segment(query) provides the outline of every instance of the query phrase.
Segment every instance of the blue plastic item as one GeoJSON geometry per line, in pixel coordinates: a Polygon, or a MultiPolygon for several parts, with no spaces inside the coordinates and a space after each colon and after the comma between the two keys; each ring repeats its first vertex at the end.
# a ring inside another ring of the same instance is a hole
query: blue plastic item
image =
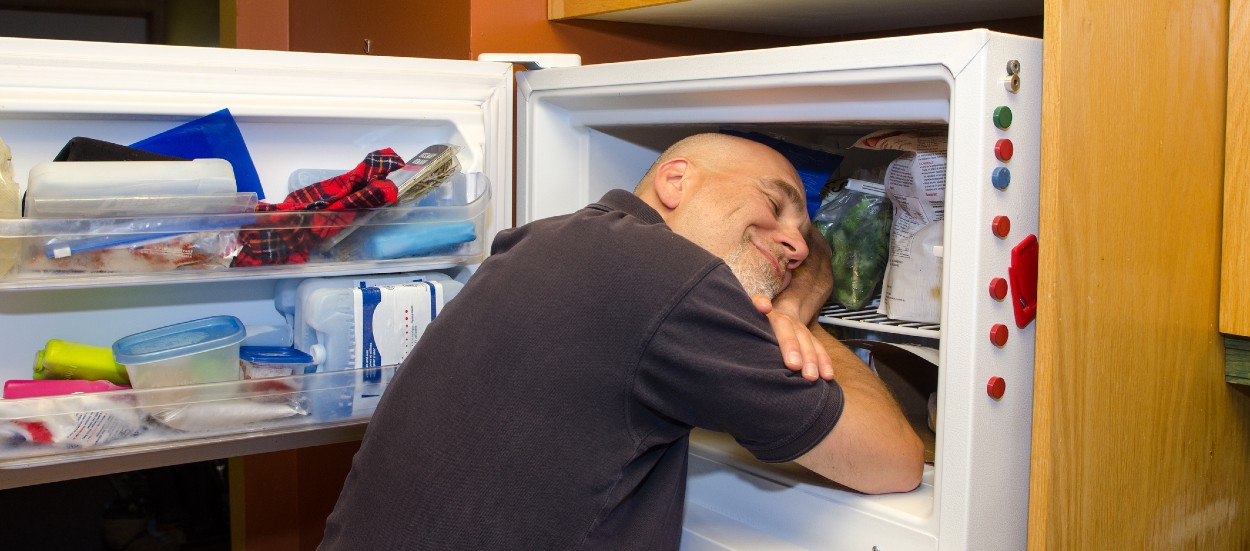
{"type": "Polygon", "coordinates": [[[809,217],[814,217],[820,207],[821,195],[827,181],[843,160],[843,156],[823,151],[808,148],[780,140],[759,132],[743,132],[725,129],[722,133],[745,138],[767,145],[778,151],[789,160],[802,180],[805,190],[806,203],[809,217]]]}
{"type": "Polygon", "coordinates": [[[254,164],[238,126],[228,109],[223,109],[148,138],[132,143],[130,147],[150,152],[188,159],[211,158],[225,159],[231,163],[235,174],[237,192],[255,192],[258,198],[263,200],[265,196],[254,164]]]}
{"type": "Polygon", "coordinates": [[[457,244],[473,241],[476,237],[476,225],[471,221],[456,222],[404,224],[383,226],[370,233],[361,247],[364,259],[392,259],[427,255],[457,244]]]}
{"type": "Polygon", "coordinates": [[[182,218],[168,219],[139,219],[126,221],[126,223],[103,231],[96,235],[51,238],[43,247],[46,258],[62,258],[89,251],[124,245],[155,241],[188,233],[238,227],[255,222],[256,217],[254,213],[236,215],[213,215],[188,221],[182,218]]]}

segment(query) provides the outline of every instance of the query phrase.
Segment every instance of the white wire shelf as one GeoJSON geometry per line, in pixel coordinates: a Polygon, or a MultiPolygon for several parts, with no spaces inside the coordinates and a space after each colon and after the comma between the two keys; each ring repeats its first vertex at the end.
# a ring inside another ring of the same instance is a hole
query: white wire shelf
{"type": "Polygon", "coordinates": [[[940,339],[941,333],[940,324],[914,322],[892,319],[877,312],[879,297],[861,309],[849,310],[839,305],[833,304],[826,305],[820,312],[819,321],[826,324],[882,333],[888,333],[933,339],[940,339]]]}

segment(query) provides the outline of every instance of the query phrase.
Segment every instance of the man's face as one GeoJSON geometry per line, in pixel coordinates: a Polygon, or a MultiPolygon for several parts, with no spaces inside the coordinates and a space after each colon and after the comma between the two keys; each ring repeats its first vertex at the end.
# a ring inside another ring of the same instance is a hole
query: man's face
{"type": "Polygon", "coordinates": [[[773,298],[789,284],[791,273],[809,254],[804,238],[810,224],[806,211],[801,183],[793,168],[779,153],[760,145],[723,170],[706,166],[698,167],[696,187],[681,208],[680,216],[674,219],[674,230],[725,260],[749,294],[763,294],[773,298]]]}

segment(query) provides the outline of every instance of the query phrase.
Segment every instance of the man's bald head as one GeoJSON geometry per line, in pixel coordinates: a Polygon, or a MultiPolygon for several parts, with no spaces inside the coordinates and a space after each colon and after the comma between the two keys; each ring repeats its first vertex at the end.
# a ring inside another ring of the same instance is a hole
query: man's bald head
{"type": "Polygon", "coordinates": [[[642,192],[649,187],[658,167],[667,161],[676,158],[685,158],[697,160],[699,164],[713,170],[720,171],[731,170],[736,163],[745,162],[752,153],[780,155],[773,150],[762,144],[743,138],[726,134],[714,133],[703,133],[687,137],[675,143],[663,152],[642,178],[635,190],[636,193],[642,192]]]}

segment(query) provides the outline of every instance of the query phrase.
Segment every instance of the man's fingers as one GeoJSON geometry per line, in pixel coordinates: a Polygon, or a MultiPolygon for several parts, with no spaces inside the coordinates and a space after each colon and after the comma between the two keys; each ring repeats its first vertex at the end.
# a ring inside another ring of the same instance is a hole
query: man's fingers
{"type": "Polygon", "coordinates": [[[773,307],[771,299],[766,294],[754,294],[751,298],[754,305],[761,314],[767,315],[772,312],[773,307]]]}
{"type": "Polygon", "coordinates": [[[805,363],[803,353],[794,324],[786,316],[771,316],[770,320],[782,355],[783,361],[787,368],[796,371],[801,370],[805,363]]]}
{"type": "Polygon", "coordinates": [[[804,327],[803,331],[799,331],[799,335],[798,339],[800,349],[803,350],[803,379],[814,381],[820,379],[820,360],[818,355],[816,355],[816,349],[823,349],[823,347],[816,345],[809,331],[804,327]]]}
{"type": "Polygon", "coordinates": [[[832,360],[829,355],[827,350],[816,341],[815,348],[818,359],[819,369],[821,378],[827,381],[834,380],[834,369],[832,360]]]}

